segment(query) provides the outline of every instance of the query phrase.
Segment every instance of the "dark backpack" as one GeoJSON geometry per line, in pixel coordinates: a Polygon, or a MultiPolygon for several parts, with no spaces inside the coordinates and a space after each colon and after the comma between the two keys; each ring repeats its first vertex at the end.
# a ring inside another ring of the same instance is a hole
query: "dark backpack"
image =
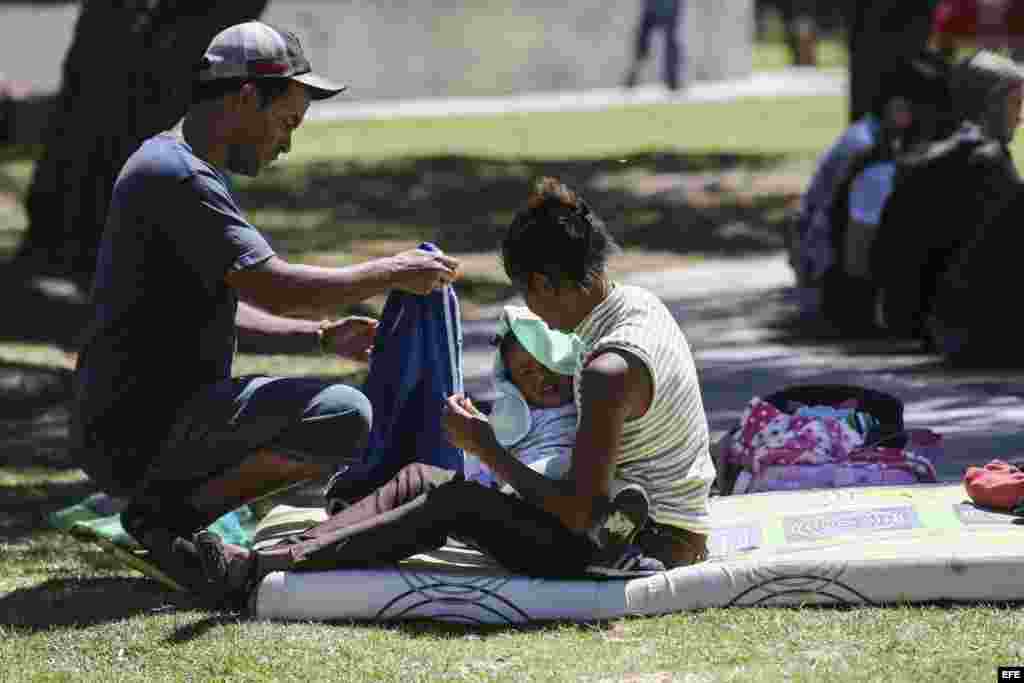
{"type": "Polygon", "coordinates": [[[885,392],[855,385],[837,384],[793,385],[768,395],[763,398],[783,412],[792,412],[793,404],[812,405],[824,405],[835,407],[849,401],[856,401],[858,408],[879,420],[879,438],[885,438],[888,446],[900,447],[905,444],[904,429],[904,405],[901,399],[885,392]]]}

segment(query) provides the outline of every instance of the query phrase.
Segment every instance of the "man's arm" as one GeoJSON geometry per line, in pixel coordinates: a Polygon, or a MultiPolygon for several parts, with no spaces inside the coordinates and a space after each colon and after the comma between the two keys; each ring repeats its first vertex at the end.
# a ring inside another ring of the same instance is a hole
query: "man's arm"
{"type": "Polygon", "coordinates": [[[458,261],[445,255],[418,250],[410,250],[394,256],[342,268],[333,268],[291,263],[275,256],[254,267],[229,272],[225,277],[226,283],[235,289],[240,298],[272,314],[285,315],[298,311],[328,314],[340,307],[361,302],[373,296],[395,289],[425,295],[457,278],[458,261]]]}
{"type": "Polygon", "coordinates": [[[243,333],[259,334],[294,340],[294,345],[289,341],[289,346],[293,345],[297,348],[307,348],[311,351],[317,350],[320,342],[320,334],[321,322],[315,321],[285,317],[273,314],[240,300],[238,304],[236,316],[236,325],[243,333]]]}

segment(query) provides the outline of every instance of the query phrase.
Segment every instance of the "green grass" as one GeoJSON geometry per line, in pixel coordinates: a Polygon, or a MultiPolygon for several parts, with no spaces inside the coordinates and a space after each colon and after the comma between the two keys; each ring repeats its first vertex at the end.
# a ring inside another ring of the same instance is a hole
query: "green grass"
{"type": "MultiPolygon", "coordinates": [[[[135,608],[109,606],[83,629],[0,626],[0,676],[11,681],[109,680],[114,681],[402,681],[625,681],[658,683],[668,681],[802,681],[993,681],[996,665],[1020,661],[1024,654],[1019,637],[1024,620],[1019,611],[997,607],[853,609],[719,609],[647,619],[627,619],[592,625],[553,624],[525,629],[449,627],[419,624],[386,627],[352,624],[279,624],[212,617],[193,611],[168,609],[139,582],[126,582],[121,590],[135,598],[135,608]]],[[[82,586],[67,578],[49,606],[56,621],[70,609],[102,597],[117,584],[107,576],[82,586]]]]}
{"type": "Polygon", "coordinates": [[[842,128],[844,105],[840,97],[784,100],[752,100],[737,104],[632,107],[593,113],[553,113],[435,119],[310,123],[296,136],[289,159],[256,180],[239,179],[242,202],[283,253],[320,262],[346,263],[369,242],[382,240],[408,246],[427,238],[458,254],[492,251],[502,231],[523,200],[529,180],[541,174],[557,175],[586,192],[627,247],[685,254],[747,248],[723,243],[705,232],[725,214],[776,230],[780,208],[792,200],[800,180],[788,192],[762,193],[755,200],[743,195],[753,176],[766,171],[794,173],[804,179],[814,158],[842,128]],[[693,203],[639,189],[646,179],[668,175],[716,177],[727,173],[736,182],[715,195],[705,211],[696,211],[693,203]]]}
{"type": "Polygon", "coordinates": [[[585,113],[520,113],[492,116],[381,120],[306,124],[296,136],[294,149],[288,160],[301,163],[322,159],[348,159],[373,160],[444,155],[479,155],[501,159],[590,159],[655,151],[709,152],[714,151],[800,154],[817,153],[843,128],[846,104],[843,97],[756,98],[729,103],[675,104],[624,107],[585,113]]]}
{"type": "MultiPolygon", "coordinates": [[[[47,529],[40,521],[47,511],[75,502],[92,489],[66,459],[66,411],[59,402],[0,422],[0,630],[0,681],[592,681],[814,681],[993,680],[996,665],[1024,662],[1021,612],[1000,607],[896,607],[885,609],[725,609],[589,625],[555,624],[523,629],[468,628],[438,625],[280,624],[224,618],[193,610],[96,550],[47,529]]],[[[482,255],[469,285],[480,303],[500,299],[503,290],[490,254],[495,237],[521,203],[527,180],[540,173],[556,173],[587,190],[631,250],[666,251],[680,258],[774,247],[769,239],[793,193],[776,181],[792,174],[799,188],[815,157],[844,126],[845,102],[838,97],[709,105],[643,107],[588,114],[544,114],[454,119],[309,124],[297,136],[290,160],[258,180],[238,182],[245,206],[287,255],[341,263],[386,248],[430,238],[482,255]],[[761,230],[764,243],[742,242],[717,234],[717,226],[740,219],[761,230]],[[680,196],[677,185],[658,185],[682,177],[694,179],[680,196]]],[[[241,354],[237,371],[342,376],[358,382],[360,368],[313,356],[241,354]]],[[[47,342],[10,340],[0,343],[0,369],[18,367],[64,379],[73,359],[47,342]]],[[[24,192],[31,170],[30,160],[0,162],[0,191],[24,192]]],[[[18,210],[0,208],[0,238],[15,242],[24,226],[18,210]]]]}
{"type": "MultiPolygon", "coordinates": [[[[587,192],[628,244],[679,253],[705,250],[709,246],[678,232],[678,226],[695,226],[691,211],[679,202],[646,197],[623,185],[623,178],[660,174],[715,174],[752,171],[797,164],[797,171],[806,174],[811,160],[842,129],[844,113],[842,98],[752,99],[742,103],[631,107],[591,113],[549,113],[496,116],[309,123],[296,135],[290,158],[256,180],[238,179],[242,200],[254,222],[266,231],[284,255],[344,263],[367,241],[388,240],[410,246],[427,238],[439,241],[451,251],[481,252],[493,249],[495,239],[522,202],[528,181],[539,174],[558,174],[587,192]]],[[[10,256],[28,221],[19,202],[30,180],[31,160],[0,161],[0,259],[10,256]]],[[[735,210],[743,201],[727,192],[714,198],[720,210],[735,210]]],[[[777,194],[767,198],[769,211],[788,199],[777,194]]]]}
{"type": "MultiPolygon", "coordinates": [[[[786,68],[791,66],[791,56],[786,45],[779,40],[755,42],[752,55],[752,68],[756,71],[772,71],[786,68]]],[[[817,68],[824,69],[839,69],[846,68],[848,64],[848,50],[844,40],[833,38],[824,38],[818,41],[817,52],[817,68]]]]}

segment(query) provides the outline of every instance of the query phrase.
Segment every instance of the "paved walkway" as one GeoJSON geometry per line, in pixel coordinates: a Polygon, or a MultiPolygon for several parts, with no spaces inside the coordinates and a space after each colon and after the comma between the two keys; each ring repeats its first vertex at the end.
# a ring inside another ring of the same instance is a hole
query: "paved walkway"
{"type": "Polygon", "coordinates": [[[489,115],[511,113],[565,111],[596,111],[616,107],[652,104],[673,104],[723,102],[742,98],[812,96],[840,96],[845,94],[847,86],[847,72],[840,70],[823,70],[807,67],[793,67],[784,70],[755,73],[743,79],[714,82],[699,82],[679,93],[673,93],[658,85],[644,85],[631,90],[614,88],[575,92],[534,93],[500,97],[430,98],[360,102],[357,93],[347,94],[311,106],[307,116],[308,120],[340,120],[385,119],[407,117],[435,117],[453,115],[489,115]]]}

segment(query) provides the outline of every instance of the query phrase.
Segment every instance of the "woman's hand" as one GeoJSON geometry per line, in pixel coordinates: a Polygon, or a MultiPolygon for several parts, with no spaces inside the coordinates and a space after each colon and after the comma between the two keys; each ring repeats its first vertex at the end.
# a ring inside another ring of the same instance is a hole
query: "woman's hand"
{"type": "Polygon", "coordinates": [[[481,455],[498,444],[493,431],[486,416],[477,409],[468,398],[461,394],[454,394],[446,399],[446,411],[442,419],[442,424],[449,442],[455,447],[481,455]]]}
{"type": "Polygon", "coordinates": [[[378,325],[378,321],[372,318],[357,316],[349,316],[333,322],[325,322],[321,327],[321,349],[326,353],[332,353],[342,357],[366,362],[370,357],[378,325]]]}

